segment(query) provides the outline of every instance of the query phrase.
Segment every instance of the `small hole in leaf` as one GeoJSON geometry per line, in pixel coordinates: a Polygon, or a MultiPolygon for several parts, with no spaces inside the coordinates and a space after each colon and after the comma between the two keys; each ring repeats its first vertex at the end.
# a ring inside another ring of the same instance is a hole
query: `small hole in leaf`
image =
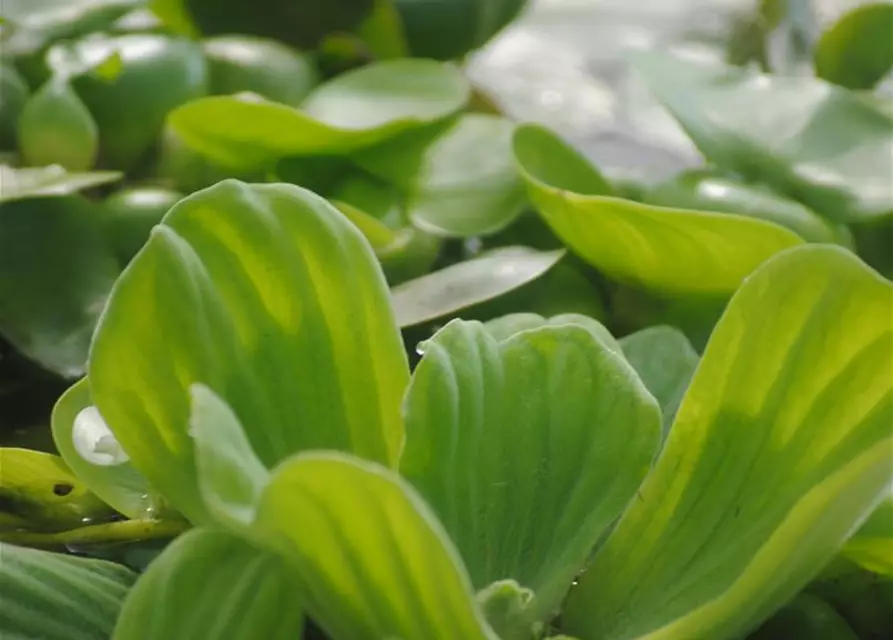
{"type": "Polygon", "coordinates": [[[53,493],[58,496],[66,496],[72,492],[74,488],[73,485],[65,483],[58,483],[53,486],[53,493]]]}

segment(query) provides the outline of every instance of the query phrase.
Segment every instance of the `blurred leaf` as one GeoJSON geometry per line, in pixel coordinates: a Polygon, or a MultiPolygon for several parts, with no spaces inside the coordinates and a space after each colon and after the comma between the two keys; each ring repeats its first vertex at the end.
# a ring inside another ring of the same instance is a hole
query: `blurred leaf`
{"type": "Polygon", "coordinates": [[[145,186],[125,188],[117,191],[104,200],[101,209],[102,224],[104,232],[118,259],[123,264],[127,264],[149,239],[152,228],[161,222],[162,218],[170,208],[183,198],[183,194],[172,190],[158,187],[145,186]]]}
{"type": "Polygon", "coordinates": [[[612,197],[579,193],[568,189],[576,183],[595,191],[600,188],[594,173],[580,166],[588,164],[585,159],[547,130],[536,125],[524,125],[515,134],[515,156],[528,186],[529,195],[534,205],[553,230],[575,252],[606,275],[620,282],[679,296],[689,295],[716,296],[731,294],[753,269],[774,253],[801,242],[793,233],[774,224],[735,215],[658,207],[612,197]]]}
{"type": "Polygon", "coordinates": [[[9,40],[3,44],[4,55],[22,56],[36,53],[52,41],[73,38],[80,35],[103,29],[128,12],[142,4],[146,0],[3,0],[2,11],[4,19],[15,27],[9,40]]]}
{"type": "Polygon", "coordinates": [[[281,43],[268,39],[249,36],[226,35],[203,40],[201,45],[209,66],[209,86],[211,95],[226,95],[249,91],[276,102],[297,107],[319,83],[319,73],[308,56],[281,43]]]}
{"type": "Polygon", "coordinates": [[[657,96],[672,113],[705,156],[720,167],[740,174],[746,179],[764,183],[834,221],[847,222],[883,216],[893,211],[893,193],[888,182],[893,168],[893,118],[854,93],[810,77],[768,76],[747,69],[707,66],[660,54],[638,54],[635,64],[657,96]]]}
{"type": "Polygon", "coordinates": [[[199,99],[182,106],[170,115],[170,124],[189,146],[221,164],[242,169],[261,167],[284,157],[296,155],[338,155],[383,141],[399,133],[445,117],[459,109],[468,101],[469,84],[455,67],[427,60],[400,59],[378,63],[343,74],[321,85],[308,96],[300,110],[264,100],[253,94],[199,99]]]}
{"type": "MultiPolygon", "coordinates": [[[[93,329],[120,269],[106,244],[91,204],[77,196],[29,199],[3,203],[0,218],[0,333],[26,355],[44,367],[65,377],[74,378],[83,373],[93,329]]],[[[31,187],[36,190],[69,189],[72,183],[59,182],[55,187],[31,187]]]]}
{"type": "Polygon", "coordinates": [[[0,448],[0,530],[21,528],[34,530],[55,531],[74,528],[98,519],[108,519],[112,514],[112,510],[90,491],[88,487],[68,469],[61,458],[52,454],[22,449],[0,448]]]}
{"type": "Polygon", "coordinates": [[[470,581],[445,531],[415,491],[395,473],[381,466],[346,455],[334,453],[300,453],[277,468],[260,502],[252,530],[285,556],[301,576],[307,612],[331,638],[423,638],[427,640],[498,640],[474,602],[470,581]]]}
{"type": "Polygon", "coordinates": [[[45,196],[60,196],[67,195],[120,180],[123,174],[116,171],[102,171],[83,173],[68,173],[62,166],[16,168],[6,165],[0,165],[0,205],[15,200],[45,196]]]}
{"type": "Polygon", "coordinates": [[[387,296],[386,284],[367,241],[337,210],[320,197],[292,185],[251,185],[229,180],[188,197],[173,208],[116,284],[92,344],[89,373],[93,401],[136,467],[160,493],[194,523],[209,519],[198,493],[192,440],[187,431],[190,385],[201,382],[221,396],[235,411],[260,459],[269,468],[298,450],[337,449],[394,465],[403,438],[400,404],[408,377],[406,357],[387,296]]]}
{"type": "Polygon", "coordinates": [[[73,88],[90,112],[99,128],[101,165],[129,171],[141,160],[160,135],[168,113],[181,104],[204,95],[207,91],[207,66],[200,45],[189,40],[161,34],[134,33],[113,36],[97,34],[53,47],[46,58],[57,75],[71,75],[73,88]],[[96,69],[114,55],[120,60],[120,68],[113,78],[96,73],[96,69]]]}
{"type": "Polygon", "coordinates": [[[373,6],[371,12],[356,29],[357,34],[375,59],[379,60],[410,57],[410,54],[401,17],[391,0],[373,0],[373,6]]]}
{"type": "Polygon", "coordinates": [[[11,640],[39,638],[43,640],[107,640],[110,636],[124,597],[137,576],[122,566],[103,561],[86,559],[23,548],[0,543],[0,636],[11,640]]]}
{"type": "Polygon", "coordinates": [[[269,552],[259,550],[226,533],[207,529],[195,529],[178,538],[154,561],[136,583],[126,598],[114,631],[114,638],[122,640],[193,640],[236,640],[285,639],[300,640],[304,623],[301,604],[301,591],[291,567],[269,552]]]}
{"type": "Polygon", "coordinates": [[[150,0],[151,4],[161,8],[160,16],[181,31],[196,31],[208,36],[223,35],[236,33],[273,38],[300,48],[314,48],[325,35],[335,32],[347,31],[355,27],[372,11],[374,0],[327,0],[323,5],[315,0],[193,0],[150,0]]]}
{"type": "Polygon", "coordinates": [[[18,148],[25,164],[35,166],[58,165],[71,172],[88,171],[94,167],[99,149],[99,137],[97,125],[88,109],[73,91],[67,78],[51,78],[36,92],[24,106],[18,123],[18,148]]]}
{"type": "Polygon", "coordinates": [[[852,629],[862,638],[872,640],[885,640],[893,626],[893,579],[862,569],[857,565],[839,557],[824,571],[822,576],[809,587],[809,592],[817,594],[831,604],[844,618],[852,629]]]}
{"type": "Polygon", "coordinates": [[[871,515],[855,534],[847,543],[843,550],[843,555],[862,567],[875,573],[893,577],[893,493],[875,508],[871,515]]]}
{"type": "Polygon", "coordinates": [[[0,63],[0,149],[12,149],[16,147],[18,122],[23,108],[30,96],[30,91],[27,84],[12,64],[0,63]]]}
{"type": "Polygon", "coordinates": [[[812,594],[805,593],[799,595],[779,611],[754,633],[748,636],[748,640],[788,640],[794,638],[808,638],[812,640],[860,640],[858,635],[849,627],[844,619],[825,601],[812,594]]]}
{"type": "Polygon", "coordinates": [[[893,287],[844,249],[817,245],[796,248],[774,257],[749,277],[731,300],[707,347],[657,463],[607,542],[597,551],[562,613],[565,630],[587,638],[721,638],[742,636],[787,602],[825,567],[893,479],[890,457],[893,447],[889,419],[893,404],[893,377],[889,376],[889,355],[893,346],[893,287]]]}
{"type": "Polygon", "coordinates": [[[526,204],[523,183],[514,164],[511,143],[515,124],[498,116],[483,114],[464,114],[445,128],[438,130],[432,141],[430,131],[411,132],[359,153],[353,158],[369,171],[389,178],[407,191],[407,209],[410,220],[419,228],[442,236],[463,237],[491,234],[507,226],[520,214],[526,204]]]}
{"type": "Polygon", "coordinates": [[[402,17],[410,50],[417,56],[447,60],[460,58],[472,50],[480,48],[492,37],[515,18],[526,4],[526,0],[451,0],[447,2],[431,2],[427,0],[392,0],[402,17]]]}
{"type": "Polygon", "coordinates": [[[84,377],[61,396],[54,407],[52,415],[52,428],[53,438],[61,456],[78,477],[83,482],[104,501],[129,518],[139,519],[150,518],[156,515],[158,510],[152,499],[151,490],[146,479],[129,464],[127,456],[92,403],[88,380],[84,377]]]}
{"type": "Polygon", "coordinates": [[[534,631],[536,623],[531,624],[532,614],[530,610],[531,605],[535,603],[535,594],[529,589],[520,586],[515,580],[500,580],[479,591],[476,597],[487,621],[497,634],[500,640],[530,640],[538,635],[534,631]]]}
{"type": "Polygon", "coordinates": [[[814,53],[816,74],[823,79],[851,89],[871,89],[887,75],[893,67],[893,5],[889,2],[862,3],[845,14],[821,36],[814,53]]]}
{"type": "Polygon", "coordinates": [[[474,586],[479,589],[501,578],[511,578],[536,593],[531,620],[547,621],[555,612],[594,545],[625,508],[649,468],[659,443],[660,417],[657,404],[619,353],[610,350],[589,327],[573,324],[558,324],[527,330],[498,342],[482,324],[455,320],[418,348],[425,354],[415,370],[405,401],[406,442],[399,470],[434,508],[469,568],[474,586]]]}
{"type": "Polygon", "coordinates": [[[399,285],[392,290],[392,301],[398,323],[402,327],[417,325],[507,293],[541,276],[557,263],[564,255],[564,250],[542,252],[523,247],[507,247],[490,251],[470,260],[456,264],[399,285]]]}
{"type": "Polygon", "coordinates": [[[707,171],[697,170],[683,173],[671,180],[656,186],[646,193],[643,203],[676,208],[737,214],[774,223],[789,229],[808,242],[837,243],[851,248],[852,238],[844,225],[830,223],[800,203],[781,196],[761,185],[747,185],[731,178],[715,175],[707,171]]]}
{"type": "Polygon", "coordinates": [[[648,390],[657,400],[661,408],[664,434],[668,432],[699,362],[699,356],[683,333],[676,328],[665,326],[654,326],[625,337],[620,342],[623,354],[638,374],[648,390]]]}

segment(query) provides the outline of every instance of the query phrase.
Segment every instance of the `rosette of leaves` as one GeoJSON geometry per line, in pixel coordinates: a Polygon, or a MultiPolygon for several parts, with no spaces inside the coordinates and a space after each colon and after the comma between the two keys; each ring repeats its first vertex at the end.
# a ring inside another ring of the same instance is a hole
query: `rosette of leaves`
{"type": "MultiPolygon", "coordinates": [[[[100,415],[135,471],[196,527],[158,556],[129,592],[114,625],[105,617],[103,631],[117,638],[205,637],[210,638],[299,637],[307,615],[331,638],[524,639],[561,632],[580,638],[737,638],[755,630],[817,576],[889,490],[893,380],[889,375],[893,287],[847,250],[825,245],[796,246],[769,258],[738,287],[699,361],[672,332],[617,342],[598,322],[584,316],[508,318],[489,324],[455,320],[422,345],[423,359],[410,375],[383,274],[367,241],[346,217],[322,198],[296,186],[224,182],[176,204],[117,282],[93,340],[88,369],[89,392],[66,404],[66,415],[100,415]],[[662,442],[662,413],[676,414],[662,442]],[[683,365],[669,368],[649,352],[683,365]]],[[[23,616],[56,601],[52,588],[29,593],[29,605],[0,608],[0,628],[38,637],[58,616],[23,616]]],[[[116,467],[91,468],[77,460],[78,475],[98,495],[111,495],[116,467]]],[[[77,581],[67,580],[68,597],[82,596],[77,581]]],[[[71,568],[42,569],[62,580],[71,568]]],[[[57,436],[71,426],[57,415],[57,436]]]]}

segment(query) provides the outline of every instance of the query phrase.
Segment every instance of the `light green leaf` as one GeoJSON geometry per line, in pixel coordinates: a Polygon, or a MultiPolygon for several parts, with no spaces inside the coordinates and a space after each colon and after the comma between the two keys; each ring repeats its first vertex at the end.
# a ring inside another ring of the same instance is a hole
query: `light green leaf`
{"type": "Polygon", "coordinates": [[[893,169],[893,118],[856,94],[814,78],[802,76],[771,76],[740,68],[705,66],[662,54],[639,54],[635,61],[654,92],[709,160],[721,167],[738,173],[748,180],[762,182],[832,220],[845,222],[880,217],[893,211],[893,191],[889,187],[889,177],[893,169]]]}
{"type": "Polygon", "coordinates": [[[400,16],[391,0],[374,0],[371,12],[356,29],[357,34],[371,54],[376,59],[389,59],[410,57],[403,24],[400,16]]]}
{"type": "Polygon", "coordinates": [[[403,440],[400,403],[409,377],[406,356],[387,295],[387,288],[372,251],[360,232],[322,198],[292,185],[252,185],[229,180],[184,199],[171,210],[115,285],[92,344],[89,372],[93,401],[136,467],[176,507],[194,522],[208,519],[198,493],[192,441],[188,434],[189,386],[204,383],[228,403],[247,430],[248,440],[268,468],[296,451],[314,448],[343,450],[393,465],[403,440]]]}
{"type": "Polygon", "coordinates": [[[241,640],[280,639],[300,640],[304,624],[300,586],[290,567],[273,554],[257,549],[227,533],[208,529],[193,529],[176,540],[154,561],[136,583],[124,603],[112,637],[122,640],[241,640]]]}
{"type": "Polygon", "coordinates": [[[499,579],[512,579],[535,592],[537,601],[531,608],[538,619],[546,620],[556,609],[596,542],[627,505],[651,464],[659,442],[660,408],[619,353],[611,351],[589,327],[572,324],[546,326],[522,332],[498,343],[480,323],[455,320],[419,347],[425,356],[415,370],[405,402],[406,444],[399,469],[434,508],[469,568],[474,586],[480,589],[499,579]]]}
{"type": "Polygon", "coordinates": [[[279,466],[260,502],[253,530],[274,545],[297,569],[304,585],[307,612],[332,638],[423,638],[427,640],[499,640],[485,622],[473,599],[470,581],[446,533],[420,497],[396,474],[380,466],[338,453],[303,453],[279,466]]]}
{"type": "Polygon", "coordinates": [[[124,597],[136,578],[135,574],[123,567],[112,563],[17,547],[0,542],[0,637],[12,639],[71,640],[105,640],[109,638],[124,597]]]}
{"type": "Polygon", "coordinates": [[[559,326],[571,324],[587,329],[592,335],[608,349],[617,354],[622,354],[621,346],[607,328],[598,321],[590,317],[572,313],[558,315],[547,319],[535,313],[525,313],[521,312],[503,316],[484,323],[484,327],[497,342],[502,342],[520,332],[547,326],[559,326]]]}
{"type": "Polygon", "coordinates": [[[761,185],[750,185],[706,171],[697,170],[684,173],[650,190],[642,201],[648,204],[670,207],[736,214],[772,222],[791,230],[808,242],[834,242],[852,248],[852,238],[844,225],[830,223],[800,203],[781,196],[761,185]]]}
{"type": "Polygon", "coordinates": [[[129,464],[127,456],[92,403],[88,378],[83,378],[65,392],[59,399],[53,409],[51,424],[54,442],[63,460],[84,483],[105,502],[127,517],[136,519],[151,518],[157,515],[158,508],[151,495],[152,491],[146,479],[129,464]]]}
{"type": "Polygon", "coordinates": [[[106,242],[92,206],[88,201],[77,197],[44,197],[3,203],[0,218],[0,333],[23,353],[47,369],[70,378],[82,376],[93,329],[119,271],[119,266],[106,242]]]}
{"type": "Polygon", "coordinates": [[[815,47],[814,56],[816,75],[825,80],[852,89],[871,89],[887,75],[893,66],[893,5],[888,1],[861,3],[843,16],[821,36],[815,47]]]}
{"type": "Polygon", "coordinates": [[[874,511],[868,519],[847,543],[843,550],[843,555],[864,568],[875,573],[893,577],[893,495],[888,495],[874,511]]]}
{"type": "Polygon", "coordinates": [[[455,312],[514,290],[544,274],[564,256],[564,250],[543,252],[523,247],[505,247],[488,252],[474,259],[462,262],[399,285],[392,290],[392,298],[397,320],[401,327],[413,326],[455,312]]]}
{"type": "Polygon", "coordinates": [[[501,640],[532,640],[537,636],[531,623],[533,616],[530,610],[535,601],[535,595],[531,590],[520,586],[515,580],[500,580],[479,591],[476,597],[487,621],[496,632],[501,640]]]}
{"type": "MultiPolygon", "coordinates": [[[[731,294],[753,269],[774,253],[803,241],[795,234],[772,223],[734,215],[658,207],[612,197],[574,192],[564,180],[587,173],[578,166],[587,161],[546,130],[536,125],[524,125],[517,130],[514,143],[516,158],[527,182],[529,195],[534,205],[552,229],[574,252],[615,280],[669,294],[716,296],[731,294]]],[[[595,178],[583,182],[597,189],[595,178]]]]}
{"type": "Polygon", "coordinates": [[[844,249],[814,245],[790,250],[770,260],[750,277],[732,299],[712,336],[656,465],[607,542],[598,551],[563,610],[564,629],[585,639],[736,638],[751,630],[819,573],[893,481],[893,442],[889,418],[893,409],[893,386],[889,355],[893,346],[893,287],[844,249]]]}
{"type": "Polygon", "coordinates": [[[699,362],[699,356],[683,333],[677,329],[667,326],[656,326],[639,331],[620,340],[623,355],[636,371],[648,390],[657,400],[661,408],[665,435],[672,424],[677,411],[699,362]]]}
{"type": "Polygon", "coordinates": [[[466,80],[454,66],[427,60],[402,59],[377,63],[341,75],[317,87],[298,109],[264,100],[254,94],[208,97],[185,104],[170,115],[169,123],[190,147],[218,163],[241,170],[257,168],[291,155],[342,154],[383,141],[401,132],[447,117],[467,103],[470,89],[466,80]]]}
{"type": "Polygon", "coordinates": [[[0,204],[22,199],[49,196],[62,196],[67,195],[120,180],[123,174],[115,171],[102,171],[83,173],[68,173],[63,167],[56,165],[44,167],[14,168],[7,165],[0,165],[0,184],[2,188],[0,195],[0,204]]]}
{"type": "Polygon", "coordinates": [[[512,137],[515,125],[507,119],[487,114],[465,114],[445,127],[411,132],[357,154],[354,159],[369,171],[385,177],[406,189],[408,216],[417,227],[442,236],[463,237],[491,234],[510,224],[522,211],[526,203],[524,187],[512,159],[512,137]]]}
{"type": "Polygon", "coordinates": [[[74,475],[59,456],[32,450],[13,448],[0,448],[0,526],[0,530],[23,529],[46,531],[57,531],[79,527],[96,519],[109,519],[114,513],[79,478],[74,475]]]}
{"type": "Polygon", "coordinates": [[[208,509],[216,519],[237,527],[249,525],[254,518],[256,505],[268,483],[270,474],[255,454],[244,430],[230,407],[207,387],[198,384],[191,387],[190,435],[195,439],[200,492],[208,509]]]}

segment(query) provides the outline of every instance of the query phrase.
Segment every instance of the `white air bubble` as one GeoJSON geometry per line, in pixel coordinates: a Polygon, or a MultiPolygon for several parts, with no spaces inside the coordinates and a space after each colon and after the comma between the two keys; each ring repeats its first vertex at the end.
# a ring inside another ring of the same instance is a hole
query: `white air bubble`
{"type": "Polygon", "coordinates": [[[72,436],[74,446],[79,455],[87,461],[98,466],[114,466],[127,462],[129,458],[116,439],[95,406],[89,406],[80,411],[74,421],[72,436]]]}

